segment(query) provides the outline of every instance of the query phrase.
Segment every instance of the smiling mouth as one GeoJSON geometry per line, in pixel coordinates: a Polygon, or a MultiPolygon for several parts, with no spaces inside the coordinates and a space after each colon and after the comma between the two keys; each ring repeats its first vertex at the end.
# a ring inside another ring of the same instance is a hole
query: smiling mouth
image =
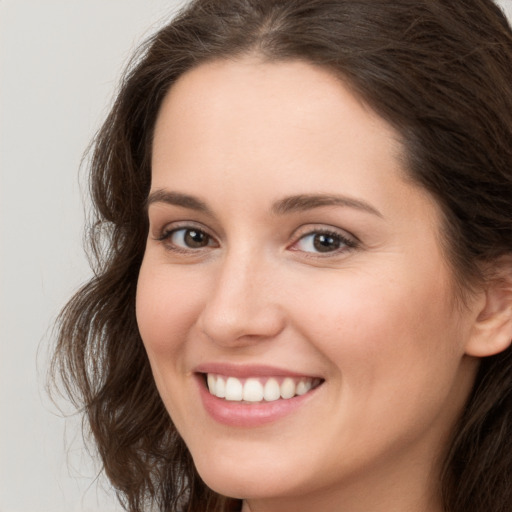
{"type": "Polygon", "coordinates": [[[287,400],[297,396],[301,396],[318,387],[323,383],[323,379],[307,377],[258,377],[240,378],[210,373],[204,374],[207,387],[210,394],[216,397],[229,401],[249,404],[269,402],[280,400],[287,400]]]}

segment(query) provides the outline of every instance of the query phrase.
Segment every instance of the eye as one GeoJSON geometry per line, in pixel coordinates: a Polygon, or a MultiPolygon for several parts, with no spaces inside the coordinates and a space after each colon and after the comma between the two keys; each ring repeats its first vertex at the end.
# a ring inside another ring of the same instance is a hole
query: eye
{"type": "Polygon", "coordinates": [[[345,237],[339,233],[328,231],[314,231],[302,236],[292,247],[292,249],[309,253],[330,253],[343,251],[357,246],[355,242],[345,237]]]}
{"type": "Polygon", "coordinates": [[[203,230],[192,227],[186,227],[175,229],[165,232],[159,239],[160,241],[164,241],[167,246],[171,249],[180,251],[181,250],[189,250],[200,249],[216,245],[213,238],[203,230]]]}

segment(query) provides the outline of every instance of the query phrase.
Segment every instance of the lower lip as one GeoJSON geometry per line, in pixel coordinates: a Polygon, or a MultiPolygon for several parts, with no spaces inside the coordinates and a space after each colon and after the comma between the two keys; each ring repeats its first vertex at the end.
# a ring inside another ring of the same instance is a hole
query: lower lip
{"type": "Polygon", "coordinates": [[[288,399],[280,399],[268,402],[260,402],[252,404],[230,401],[211,395],[207,388],[202,375],[198,375],[199,390],[202,402],[205,409],[214,420],[225,425],[237,427],[255,427],[268,424],[278,420],[294,412],[312,398],[321,385],[303,395],[298,396],[288,399]]]}

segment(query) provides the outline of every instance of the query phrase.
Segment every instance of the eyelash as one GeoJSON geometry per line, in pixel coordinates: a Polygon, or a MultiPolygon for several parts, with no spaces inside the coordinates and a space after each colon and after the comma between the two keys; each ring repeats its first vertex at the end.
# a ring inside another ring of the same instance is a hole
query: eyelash
{"type": "Polygon", "coordinates": [[[174,227],[171,229],[164,229],[160,235],[155,239],[164,245],[166,249],[178,253],[186,254],[195,253],[200,250],[209,247],[209,245],[205,245],[204,247],[192,248],[181,247],[171,242],[172,236],[181,231],[184,232],[184,236],[187,232],[195,232],[207,237],[208,241],[214,240],[214,237],[208,234],[206,230],[192,225],[187,225],[183,226],[174,227]]]}
{"type": "MultiPolygon", "coordinates": [[[[218,247],[218,244],[213,246],[208,243],[214,241],[214,237],[208,234],[207,230],[190,225],[186,225],[164,230],[155,240],[163,243],[166,249],[176,253],[186,254],[197,253],[197,252],[210,247],[218,247]],[[181,231],[185,237],[187,232],[195,232],[206,237],[208,241],[207,245],[195,248],[191,247],[183,247],[171,242],[172,237],[181,231]]],[[[300,242],[305,240],[309,237],[323,236],[332,240],[342,246],[330,251],[301,251],[309,257],[330,257],[356,249],[359,245],[359,241],[348,237],[336,231],[322,228],[311,229],[297,238],[288,248],[293,251],[300,252],[300,249],[295,248],[300,242]]]]}
{"type": "Polygon", "coordinates": [[[358,247],[358,242],[336,231],[319,228],[310,230],[306,233],[302,234],[290,247],[290,250],[297,251],[301,250],[293,248],[302,241],[304,241],[309,237],[313,237],[313,239],[318,236],[333,240],[333,241],[341,246],[331,251],[301,251],[308,255],[314,254],[314,257],[326,257],[338,255],[354,249],[358,247]]]}

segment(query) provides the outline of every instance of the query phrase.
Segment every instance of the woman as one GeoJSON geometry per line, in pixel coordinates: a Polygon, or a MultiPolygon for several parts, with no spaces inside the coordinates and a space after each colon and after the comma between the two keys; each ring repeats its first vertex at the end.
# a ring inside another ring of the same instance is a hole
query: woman
{"type": "Polygon", "coordinates": [[[357,0],[197,0],[148,42],[127,72],[115,104],[95,142],[91,163],[91,186],[97,217],[90,237],[97,260],[95,276],[63,310],[55,362],[72,397],[83,407],[107,474],[128,511],[146,510],[151,502],[160,510],[327,511],[508,512],[512,507],[512,374],[511,369],[512,307],[512,32],[500,10],[489,0],[357,0]]]}

